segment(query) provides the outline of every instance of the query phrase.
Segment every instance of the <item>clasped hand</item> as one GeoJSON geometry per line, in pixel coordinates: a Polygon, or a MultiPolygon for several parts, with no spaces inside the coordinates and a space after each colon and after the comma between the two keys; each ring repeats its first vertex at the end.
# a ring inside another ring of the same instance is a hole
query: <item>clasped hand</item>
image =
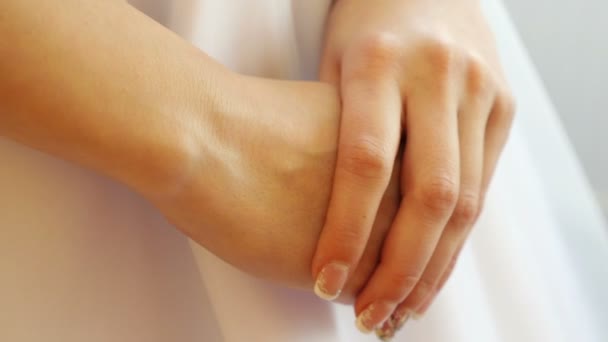
{"type": "Polygon", "coordinates": [[[362,331],[370,331],[384,323],[384,330],[403,323],[409,315],[422,315],[450,275],[466,237],[481,211],[487,189],[509,131],[514,111],[513,101],[500,66],[493,37],[476,0],[444,1],[404,0],[384,0],[371,2],[362,0],[338,0],[334,6],[328,25],[320,79],[337,86],[343,104],[335,175],[326,221],[313,261],[312,272],[317,281],[315,292],[323,298],[330,299],[339,294],[358,262],[367,243],[378,206],[388,183],[397,157],[404,161],[399,171],[400,207],[383,244],[380,262],[356,300],[357,324],[362,331]],[[406,143],[403,152],[399,152],[400,143],[406,143]]]}
{"type": "Polygon", "coordinates": [[[423,314],[448,278],[468,234],[481,210],[485,195],[511,125],[514,106],[499,63],[492,36],[476,1],[385,0],[381,1],[341,0],[335,4],[328,26],[321,72],[322,83],[274,81],[235,75],[235,94],[224,94],[227,105],[216,128],[217,135],[208,154],[189,165],[178,186],[169,193],[153,195],[152,200],[176,226],[218,256],[246,272],[296,287],[314,287],[316,293],[324,299],[354,299],[358,327],[367,332],[377,328],[382,336],[390,335],[409,317],[423,314]],[[213,186],[203,188],[203,180],[213,179],[213,186]]]}

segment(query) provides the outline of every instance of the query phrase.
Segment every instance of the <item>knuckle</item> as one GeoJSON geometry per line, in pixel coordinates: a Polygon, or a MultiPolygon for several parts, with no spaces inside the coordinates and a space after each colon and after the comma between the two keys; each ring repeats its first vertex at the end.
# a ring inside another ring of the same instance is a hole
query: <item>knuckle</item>
{"type": "Polygon", "coordinates": [[[434,73],[435,73],[439,76],[444,76],[450,73],[454,65],[458,55],[458,50],[451,41],[443,37],[437,36],[432,36],[425,39],[422,49],[426,62],[429,63],[434,73]]]}
{"type": "Polygon", "coordinates": [[[461,195],[456,205],[452,216],[455,221],[460,224],[465,228],[469,225],[473,223],[476,219],[478,215],[480,206],[477,196],[470,194],[461,195]]]}
{"type": "Polygon", "coordinates": [[[353,224],[341,224],[334,227],[334,233],[332,239],[332,250],[334,254],[339,254],[339,258],[346,260],[352,259],[351,257],[352,251],[356,251],[363,245],[365,245],[366,240],[364,234],[359,230],[354,228],[358,227],[353,224]]]}
{"type": "Polygon", "coordinates": [[[398,56],[400,47],[400,41],[396,34],[384,32],[377,32],[367,36],[363,39],[361,41],[357,47],[358,52],[362,58],[362,60],[367,66],[382,67],[392,66],[398,56]]]}
{"type": "Polygon", "coordinates": [[[458,193],[458,187],[456,182],[446,177],[438,177],[433,180],[422,185],[419,191],[419,198],[424,207],[433,213],[442,214],[452,210],[456,204],[458,193]]]}
{"type": "Polygon", "coordinates": [[[510,91],[502,91],[497,97],[497,109],[495,114],[499,120],[508,124],[513,120],[515,115],[517,106],[516,101],[510,91]]]}
{"type": "Polygon", "coordinates": [[[376,180],[386,178],[390,176],[391,164],[385,150],[381,144],[374,142],[370,139],[362,139],[358,142],[345,148],[343,163],[343,167],[345,171],[360,178],[376,180]]]}
{"type": "Polygon", "coordinates": [[[421,300],[425,299],[433,290],[434,288],[434,284],[433,284],[427,280],[423,279],[420,279],[420,280],[417,284],[415,289],[414,298],[417,298],[421,300]]]}
{"type": "Polygon", "coordinates": [[[466,68],[466,85],[469,92],[475,95],[489,94],[491,87],[491,79],[487,68],[485,64],[479,57],[470,55],[467,59],[466,68]]]}
{"type": "Polygon", "coordinates": [[[362,79],[375,79],[383,77],[389,74],[394,74],[393,70],[397,68],[400,51],[400,41],[395,35],[388,33],[374,33],[364,38],[356,44],[346,51],[343,70],[343,77],[347,82],[362,79]]]}

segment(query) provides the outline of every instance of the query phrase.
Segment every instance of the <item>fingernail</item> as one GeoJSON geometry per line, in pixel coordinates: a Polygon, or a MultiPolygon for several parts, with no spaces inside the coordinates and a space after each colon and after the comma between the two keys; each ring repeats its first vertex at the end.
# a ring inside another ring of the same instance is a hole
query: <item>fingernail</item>
{"type": "Polygon", "coordinates": [[[399,331],[405,324],[409,319],[411,314],[410,311],[404,311],[406,312],[395,313],[391,318],[394,328],[395,331],[399,331]]]}
{"type": "Polygon", "coordinates": [[[410,316],[410,310],[403,312],[396,312],[379,328],[375,330],[377,336],[380,340],[385,341],[390,341],[395,335],[406,323],[410,316]]]}
{"type": "Polygon", "coordinates": [[[383,323],[384,324],[380,327],[375,330],[376,335],[380,340],[385,341],[389,341],[393,338],[396,331],[396,329],[394,325],[394,320],[390,319],[383,323]]]}
{"type": "Polygon", "coordinates": [[[368,334],[375,330],[376,326],[388,319],[389,316],[394,309],[394,306],[383,303],[374,303],[369,306],[362,312],[361,312],[357,318],[356,323],[357,328],[363,333],[368,334]]]}
{"type": "Polygon", "coordinates": [[[365,333],[363,334],[368,334],[372,332],[373,327],[370,322],[373,312],[374,308],[373,304],[372,304],[358,316],[356,322],[356,326],[360,332],[365,333]]]}
{"type": "Polygon", "coordinates": [[[349,270],[348,266],[340,263],[333,262],[326,265],[318,275],[314,287],[314,291],[317,296],[327,301],[331,301],[337,298],[340,294],[348,278],[349,270]]]}

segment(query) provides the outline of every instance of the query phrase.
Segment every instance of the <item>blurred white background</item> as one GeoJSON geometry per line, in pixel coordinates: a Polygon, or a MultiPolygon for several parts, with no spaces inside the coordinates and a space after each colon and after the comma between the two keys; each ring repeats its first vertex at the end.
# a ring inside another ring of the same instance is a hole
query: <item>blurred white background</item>
{"type": "Polygon", "coordinates": [[[557,109],[567,132],[582,163],[607,217],[608,215],[608,38],[608,21],[605,16],[608,11],[608,1],[598,0],[575,1],[571,0],[504,0],[508,9],[557,109]]]}

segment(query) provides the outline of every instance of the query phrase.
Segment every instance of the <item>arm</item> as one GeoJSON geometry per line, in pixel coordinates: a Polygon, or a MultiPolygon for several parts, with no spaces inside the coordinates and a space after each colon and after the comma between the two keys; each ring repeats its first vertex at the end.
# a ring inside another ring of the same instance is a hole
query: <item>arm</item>
{"type": "Polygon", "coordinates": [[[187,139],[192,129],[211,125],[218,110],[217,93],[228,84],[228,72],[192,46],[122,1],[59,1],[5,0],[0,5],[0,134],[35,148],[92,168],[122,181],[138,189],[147,189],[183,176],[184,169],[176,169],[173,165],[184,165],[185,160],[192,157],[193,149],[205,154],[206,144],[187,139]],[[195,92],[201,98],[196,107],[186,100],[195,92]]]}
{"type": "MultiPolygon", "coordinates": [[[[310,263],[326,211],[335,159],[339,113],[339,102],[334,87],[318,83],[273,81],[234,75],[181,39],[135,10],[123,1],[29,0],[4,0],[0,5],[0,135],[104,173],[127,184],[150,200],[178,229],[221,258],[246,272],[294,287],[311,288],[310,263]]],[[[398,204],[396,177],[392,187],[387,191],[362,261],[345,289],[343,299],[353,298],[376,265],[380,246],[398,204]]]]}

